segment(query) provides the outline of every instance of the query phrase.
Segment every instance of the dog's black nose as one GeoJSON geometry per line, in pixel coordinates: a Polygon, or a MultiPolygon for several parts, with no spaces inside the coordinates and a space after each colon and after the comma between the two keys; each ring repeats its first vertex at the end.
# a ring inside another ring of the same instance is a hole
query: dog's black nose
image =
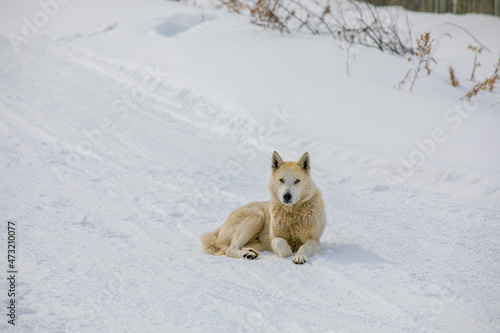
{"type": "Polygon", "coordinates": [[[286,193],[283,197],[285,201],[285,202],[289,202],[291,200],[292,196],[290,193],[286,193]]]}

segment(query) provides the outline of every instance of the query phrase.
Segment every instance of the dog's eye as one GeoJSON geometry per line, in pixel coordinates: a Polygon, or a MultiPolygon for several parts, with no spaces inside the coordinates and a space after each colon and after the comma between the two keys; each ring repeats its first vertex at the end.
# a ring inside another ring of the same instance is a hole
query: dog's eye
{"type": "Polygon", "coordinates": [[[296,184],[300,182],[300,179],[296,179],[295,181],[295,185],[296,184]]]}
{"type": "Polygon", "coordinates": [[[282,183],[284,183],[284,179],[282,178],[278,180],[282,183]]]}

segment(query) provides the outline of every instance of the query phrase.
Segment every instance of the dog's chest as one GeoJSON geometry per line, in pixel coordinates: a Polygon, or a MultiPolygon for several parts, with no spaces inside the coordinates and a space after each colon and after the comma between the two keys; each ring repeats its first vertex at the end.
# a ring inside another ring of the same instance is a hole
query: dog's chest
{"type": "Polygon", "coordinates": [[[302,239],[304,234],[303,229],[297,222],[297,224],[285,225],[280,224],[276,225],[273,229],[273,236],[278,237],[285,239],[291,248],[294,253],[303,245],[302,239]]]}
{"type": "Polygon", "coordinates": [[[303,244],[301,240],[296,238],[291,238],[293,239],[287,239],[287,242],[290,247],[291,247],[292,251],[292,252],[296,252],[303,244]]]}
{"type": "Polygon", "coordinates": [[[296,215],[282,214],[278,214],[273,216],[272,227],[272,235],[275,237],[280,237],[287,240],[288,244],[292,247],[292,251],[296,246],[297,250],[303,243],[302,240],[306,234],[310,234],[306,231],[309,227],[305,221],[296,215]]]}

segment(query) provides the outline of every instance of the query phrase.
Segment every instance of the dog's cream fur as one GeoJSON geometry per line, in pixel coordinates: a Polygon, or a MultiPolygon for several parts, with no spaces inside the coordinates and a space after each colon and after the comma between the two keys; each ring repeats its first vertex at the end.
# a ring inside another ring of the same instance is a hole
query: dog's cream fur
{"type": "Polygon", "coordinates": [[[320,238],[326,222],[326,217],[321,193],[310,176],[310,161],[308,153],[304,154],[298,162],[283,162],[278,153],[274,152],[272,158],[272,175],[268,185],[272,200],[265,202],[253,202],[237,209],[229,215],[224,224],[212,233],[207,233],[201,236],[202,246],[205,253],[216,255],[221,255],[225,254],[230,257],[239,258],[254,259],[259,256],[259,251],[269,250],[284,258],[290,256],[297,251],[293,259],[295,264],[303,264],[320,249],[320,238]]]}

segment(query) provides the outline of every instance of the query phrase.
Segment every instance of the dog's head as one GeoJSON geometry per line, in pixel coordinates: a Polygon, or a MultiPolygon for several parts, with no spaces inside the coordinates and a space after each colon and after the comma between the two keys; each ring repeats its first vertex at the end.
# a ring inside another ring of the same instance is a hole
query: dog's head
{"type": "Polygon", "coordinates": [[[281,158],[279,154],[275,151],[272,156],[272,175],[269,184],[269,189],[273,198],[285,205],[293,205],[301,201],[308,200],[314,193],[315,185],[310,176],[310,161],[308,152],[304,153],[298,162],[284,162],[281,158]]]}

